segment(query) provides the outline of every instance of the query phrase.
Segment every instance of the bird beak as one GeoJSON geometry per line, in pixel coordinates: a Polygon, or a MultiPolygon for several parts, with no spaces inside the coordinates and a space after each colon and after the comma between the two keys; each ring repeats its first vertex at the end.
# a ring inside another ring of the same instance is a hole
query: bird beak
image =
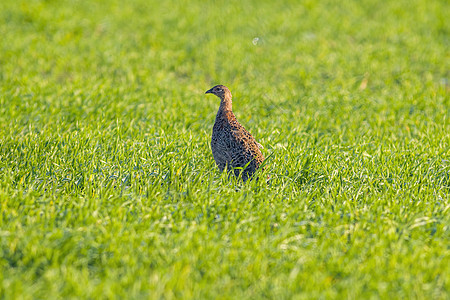
{"type": "Polygon", "coordinates": [[[204,93],[206,94],[211,93],[213,93],[212,90],[212,88],[208,90],[204,93]]]}

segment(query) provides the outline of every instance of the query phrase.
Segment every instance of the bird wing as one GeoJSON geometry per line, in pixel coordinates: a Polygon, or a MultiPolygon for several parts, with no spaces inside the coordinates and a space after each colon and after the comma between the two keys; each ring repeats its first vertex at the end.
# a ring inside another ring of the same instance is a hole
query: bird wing
{"type": "Polygon", "coordinates": [[[232,157],[233,161],[242,166],[246,165],[249,161],[253,160],[257,160],[258,164],[262,162],[263,156],[260,150],[258,145],[260,145],[248,131],[242,126],[237,127],[232,129],[230,133],[231,133],[230,140],[233,141],[233,146],[232,157]]]}

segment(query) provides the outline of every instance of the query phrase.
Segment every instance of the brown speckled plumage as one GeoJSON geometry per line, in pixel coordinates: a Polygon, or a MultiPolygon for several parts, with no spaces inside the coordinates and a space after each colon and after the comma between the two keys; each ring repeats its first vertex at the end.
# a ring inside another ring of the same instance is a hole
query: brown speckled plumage
{"type": "Polygon", "coordinates": [[[232,110],[232,95],[228,88],[222,85],[218,85],[205,92],[212,93],[221,99],[220,106],[216,116],[212,134],[211,147],[214,159],[220,170],[223,171],[226,167],[234,169],[234,173],[237,177],[242,171],[242,179],[245,181],[250,178],[262,163],[264,159],[264,157],[259,148],[262,147],[254,138],[237,120],[232,110]],[[247,165],[244,171],[235,168],[243,168],[247,165]]]}

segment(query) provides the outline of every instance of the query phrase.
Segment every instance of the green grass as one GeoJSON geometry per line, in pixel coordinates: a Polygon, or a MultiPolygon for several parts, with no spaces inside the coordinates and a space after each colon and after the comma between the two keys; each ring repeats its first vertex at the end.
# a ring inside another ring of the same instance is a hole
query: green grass
{"type": "Polygon", "coordinates": [[[70,1],[2,0],[0,4],[0,298],[134,298],[335,299],[448,299],[450,284],[450,83],[448,1],[223,1],[70,1]],[[228,85],[233,92],[235,115],[263,146],[264,156],[270,156],[261,177],[271,176],[266,185],[263,179],[243,184],[218,172],[208,145],[219,99],[203,93],[218,83],[228,85]]]}

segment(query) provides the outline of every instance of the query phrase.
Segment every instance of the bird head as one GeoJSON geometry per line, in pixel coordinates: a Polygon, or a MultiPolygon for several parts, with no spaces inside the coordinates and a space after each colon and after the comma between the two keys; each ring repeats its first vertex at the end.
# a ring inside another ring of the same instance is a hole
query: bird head
{"type": "Polygon", "coordinates": [[[231,99],[232,96],[230,91],[226,86],[222,85],[217,85],[205,92],[205,94],[206,94],[210,93],[215,95],[221,99],[223,100],[226,99],[231,99]]]}

